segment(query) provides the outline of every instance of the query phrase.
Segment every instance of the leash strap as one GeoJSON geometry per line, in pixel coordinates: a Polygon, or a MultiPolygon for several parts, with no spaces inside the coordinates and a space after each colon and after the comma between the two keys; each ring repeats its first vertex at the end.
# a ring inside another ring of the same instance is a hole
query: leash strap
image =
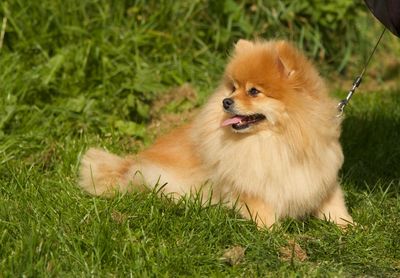
{"type": "Polygon", "coordinates": [[[352,88],[350,89],[346,98],[340,101],[337,107],[338,111],[339,112],[338,117],[342,116],[344,112],[344,109],[349,102],[351,98],[360,84],[361,84],[363,76],[371,60],[371,59],[375,52],[386,30],[386,28],[384,28],[369,57],[366,63],[365,64],[363,69],[360,75],[356,77],[356,78],[353,83],[352,88]]]}

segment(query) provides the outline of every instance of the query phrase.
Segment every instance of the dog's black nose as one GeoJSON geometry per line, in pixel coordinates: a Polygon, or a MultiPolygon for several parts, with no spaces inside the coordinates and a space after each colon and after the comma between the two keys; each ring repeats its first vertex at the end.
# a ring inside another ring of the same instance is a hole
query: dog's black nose
{"type": "Polygon", "coordinates": [[[224,109],[228,110],[234,103],[234,100],[231,98],[227,98],[223,99],[223,105],[224,109]]]}

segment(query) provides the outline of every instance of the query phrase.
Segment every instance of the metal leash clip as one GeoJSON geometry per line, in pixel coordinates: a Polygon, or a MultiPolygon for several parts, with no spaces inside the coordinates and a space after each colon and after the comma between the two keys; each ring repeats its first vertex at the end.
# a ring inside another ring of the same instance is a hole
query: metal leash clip
{"type": "Polygon", "coordinates": [[[340,117],[343,115],[344,111],[344,109],[349,102],[354,93],[356,89],[361,83],[362,79],[362,74],[355,79],[355,80],[352,87],[349,91],[347,97],[339,102],[337,108],[339,112],[340,113],[336,116],[338,117],[340,117]]]}

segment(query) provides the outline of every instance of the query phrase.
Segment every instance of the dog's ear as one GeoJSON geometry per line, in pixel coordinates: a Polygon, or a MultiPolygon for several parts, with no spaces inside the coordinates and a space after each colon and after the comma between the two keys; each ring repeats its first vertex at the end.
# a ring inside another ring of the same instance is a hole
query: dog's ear
{"type": "Polygon", "coordinates": [[[242,39],[238,39],[240,40],[235,44],[235,52],[238,53],[248,50],[253,47],[253,43],[250,41],[242,39]]]}
{"type": "Polygon", "coordinates": [[[277,51],[276,64],[279,72],[282,77],[289,78],[295,71],[295,70],[291,68],[291,64],[290,60],[291,58],[292,60],[294,52],[293,54],[294,49],[288,42],[284,41],[279,41],[277,44],[277,51]]]}
{"type": "Polygon", "coordinates": [[[294,71],[289,69],[284,63],[280,56],[278,55],[277,54],[276,61],[276,65],[280,74],[280,76],[285,78],[289,78],[294,71]]]}

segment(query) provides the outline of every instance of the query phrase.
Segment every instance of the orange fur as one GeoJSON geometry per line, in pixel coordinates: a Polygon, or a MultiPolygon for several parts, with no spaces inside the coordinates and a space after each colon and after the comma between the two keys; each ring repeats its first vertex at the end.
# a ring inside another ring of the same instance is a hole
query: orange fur
{"type": "Polygon", "coordinates": [[[240,207],[240,213],[244,216],[248,218],[252,218],[256,222],[259,227],[270,227],[276,222],[276,217],[274,209],[264,202],[262,198],[256,196],[252,196],[242,193],[238,199],[240,207]]]}
{"type": "Polygon", "coordinates": [[[293,46],[284,41],[256,42],[240,40],[225,71],[223,81],[192,123],[180,128],[161,138],[151,147],[132,158],[120,158],[102,151],[92,149],[82,158],[80,187],[92,194],[109,196],[116,191],[127,192],[144,184],[150,188],[161,183],[164,191],[178,197],[196,192],[213,192],[213,200],[232,204],[238,202],[241,206],[240,211],[244,217],[253,218],[259,226],[271,226],[275,221],[285,217],[302,217],[309,214],[343,225],[353,222],[346,208],[337,175],[344,159],[339,141],[340,121],[336,116],[336,102],[329,97],[323,81],[311,63],[293,46]],[[266,119],[253,123],[242,115],[264,115],[266,119]],[[221,101],[229,97],[234,103],[225,112],[221,101]],[[234,128],[239,117],[243,129],[234,128]],[[256,96],[248,93],[253,89],[258,89],[256,96]]]}
{"type": "Polygon", "coordinates": [[[187,140],[188,134],[190,132],[191,126],[189,125],[174,130],[170,133],[162,137],[150,148],[144,151],[140,155],[143,157],[152,161],[156,161],[163,165],[167,165],[174,168],[180,168],[180,171],[187,171],[194,168],[198,168],[201,164],[201,160],[197,153],[193,151],[196,147],[191,140],[187,140]]]}

